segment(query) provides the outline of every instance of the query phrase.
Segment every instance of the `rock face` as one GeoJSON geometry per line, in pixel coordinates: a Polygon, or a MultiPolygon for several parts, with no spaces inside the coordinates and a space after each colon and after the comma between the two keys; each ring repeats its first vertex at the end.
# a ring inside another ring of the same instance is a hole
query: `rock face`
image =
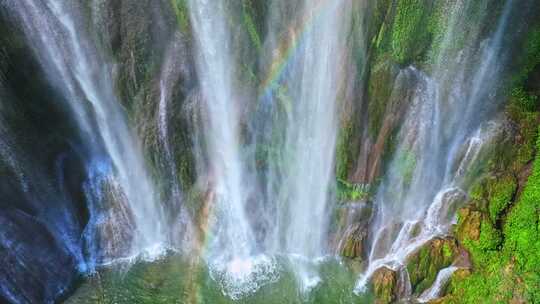
{"type": "Polygon", "coordinates": [[[368,235],[368,231],[369,221],[371,217],[372,209],[371,203],[364,201],[359,202],[349,203],[348,204],[340,208],[339,219],[342,220],[338,224],[339,228],[337,234],[338,238],[337,247],[337,251],[341,256],[352,259],[363,260],[367,253],[364,247],[364,242],[368,235]]]}
{"type": "Polygon", "coordinates": [[[373,291],[375,295],[376,299],[375,303],[380,304],[388,304],[393,302],[396,300],[397,284],[397,273],[389,268],[383,267],[374,272],[372,279],[373,291]]]}
{"type": "Polygon", "coordinates": [[[51,303],[56,299],[64,294],[66,287],[76,276],[73,270],[77,267],[75,261],[69,254],[62,245],[57,243],[51,234],[47,233],[46,227],[34,218],[22,212],[14,210],[5,210],[0,213],[0,270],[0,302],[15,303],[51,303]]]}
{"type": "Polygon", "coordinates": [[[459,254],[459,250],[456,240],[452,238],[437,238],[430,241],[408,257],[406,269],[408,271],[413,294],[418,295],[431,286],[434,282],[439,271],[444,268],[449,267],[459,254]]]}

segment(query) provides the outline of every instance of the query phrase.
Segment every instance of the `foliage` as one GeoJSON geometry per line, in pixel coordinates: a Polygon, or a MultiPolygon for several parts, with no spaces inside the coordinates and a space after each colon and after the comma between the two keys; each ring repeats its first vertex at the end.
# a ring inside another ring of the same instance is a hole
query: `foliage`
{"type": "Polygon", "coordinates": [[[341,179],[337,179],[337,196],[339,201],[356,201],[369,198],[369,186],[362,184],[353,184],[341,179]]]}
{"type": "Polygon", "coordinates": [[[480,199],[485,197],[489,200],[487,208],[489,217],[494,224],[500,217],[509,204],[511,202],[516,191],[517,184],[513,176],[508,174],[495,178],[487,179],[483,185],[482,193],[477,194],[477,198],[480,199]]]}

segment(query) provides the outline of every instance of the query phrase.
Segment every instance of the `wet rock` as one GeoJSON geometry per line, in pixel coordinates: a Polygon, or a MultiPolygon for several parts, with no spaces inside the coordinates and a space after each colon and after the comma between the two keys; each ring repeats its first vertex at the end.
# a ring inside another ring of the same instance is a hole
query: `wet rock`
{"type": "Polygon", "coordinates": [[[374,272],[372,280],[373,289],[376,299],[375,303],[380,304],[386,304],[394,302],[396,300],[397,278],[397,273],[394,271],[386,267],[383,267],[374,272]]]}
{"type": "Polygon", "coordinates": [[[392,135],[400,124],[402,120],[407,108],[412,102],[414,95],[414,88],[419,79],[419,74],[417,70],[410,68],[399,70],[396,65],[389,61],[383,61],[375,66],[370,77],[368,92],[369,96],[368,109],[369,124],[368,129],[369,136],[365,137],[362,142],[365,146],[359,155],[354,175],[353,180],[364,183],[373,183],[379,176],[384,165],[385,156],[392,154],[394,146],[392,135]]]}
{"type": "Polygon", "coordinates": [[[362,259],[364,256],[364,242],[367,236],[367,226],[363,225],[359,223],[352,226],[347,230],[343,238],[340,248],[340,252],[342,256],[353,259],[358,258],[362,259]]]}
{"type": "Polygon", "coordinates": [[[56,241],[44,225],[31,216],[16,210],[3,210],[0,215],[0,303],[51,303],[62,296],[77,275],[76,262],[67,252],[65,248],[56,241]]]}
{"type": "Polygon", "coordinates": [[[338,211],[338,216],[339,218],[337,235],[335,243],[336,244],[338,254],[344,257],[361,260],[365,257],[364,241],[366,240],[368,233],[369,221],[372,214],[372,206],[370,202],[358,202],[354,203],[350,203],[341,207],[338,211]]]}
{"type": "Polygon", "coordinates": [[[132,254],[132,243],[136,229],[134,222],[134,216],[129,207],[127,198],[121,187],[117,184],[113,178],[109,177],[99,182],[94,189],[89,183],[87,187],[90,191],[87,192],[88,198],[90,205],[90,219],[85,233],[86,249],[91,262],[99,264],[110,262],[119,257],[126,257],[132,254]]]}
{"type": "Polygon", "coordinates": [[[371,258],[375,259],[384,258],[391,248],[404,225],[398,221],[391,221],[376,232],[374,230],[374,239],[371,251],[371,258]]]}
{"type": "Polygon", "coordinates": [[[459,254],[459,249],[456,240],[452,238],[436,238],[427,243],[407,258],[407,271],[408,271],[413,294],[419,295],[433,284],[439,271],[444,268],[449,267],[459,254]]]}

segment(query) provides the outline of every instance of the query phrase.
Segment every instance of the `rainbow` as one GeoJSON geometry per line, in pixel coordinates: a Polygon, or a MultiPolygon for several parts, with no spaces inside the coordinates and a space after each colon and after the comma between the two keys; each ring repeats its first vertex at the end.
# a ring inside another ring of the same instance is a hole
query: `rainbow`
{"type": "Polygon", "coordinates": [[[289,29],[289,33],[286,38],[282,40],[277,49],[277,54],[270,65],[269,72],[262,82],[259,91],[261,96],[267,95],[275,89],[287,66],[293,59],[298,50],[302,40],[311,29],[314,22],[325,10],[329,5],[337,3],[336,1],[330,0],[319,0],[312,9],[310,14],[306,14],[302,19],[297,29],[290,27],[289,29]],[[301,33],[298,36],[297,33],[301,33]]]}

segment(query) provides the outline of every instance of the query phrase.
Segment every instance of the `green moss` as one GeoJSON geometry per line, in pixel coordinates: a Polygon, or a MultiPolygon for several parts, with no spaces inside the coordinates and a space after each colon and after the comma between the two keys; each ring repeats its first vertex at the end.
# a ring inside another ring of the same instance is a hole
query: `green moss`
{"type": "Polygon", "coordinates": [[[394,85],[394,81],[397,75],[398,71],[394,64],[387,58],[382,58],[380,62],[376,64],[371,72],[368,87],[368,93],[369,101],[368,105],[369,133],[375,139],[383,123],[388,104],[390,101],[394,85]]]}
{"type": "Polygon", "coordinates": [[[519,56],[520,64],[520,71],[514,76],[512,84],[516,85],[522,85],[536,66],[540,64],[540,23],[536,22],[538,23],[532,27],[523,46],[523,53],[519,56]]]}
{"type": "Polygon", "coordinates": [[[354,134],[352,124],[348,123],[340,130],[337,142],[336,149],[336,177],[340,180],[346,180],[348,176],[349,171],[352,165],[353,156],[351,149],[351,138],[354,134]]]}
{"type": "Polygon", "coordinates": [[[179,26],[181,31],[186,32],[189,30],[189,15],[186,0],[171,0],[172,6],[174,10],[176,17],[178,25],[179,26]]]}
{"type": "Polygon", "coordinates": [[[395,272],[385,267],[382,267],[374,273],[372,281],[373,287],[373,292],[376,299],[375,304],[386,304],[393,303],[396,298],[397,280],[397,276],[395,272]]]}
{"type": "Polygon", "coordinates": [[[513,198],[515,192],[517,187],[515,179],[511,175],[507,175],[499,178],[490,180],[488,183],[487,189],[489,198],[489,204],[488,208],[490,217],[492,222],[496,222],[501,214],[509,204],[513,198]]]}
{"type": "MultiPolygon", "coordinates": [[[[528,179],[522,194],[518,201],[508,215],[504,229],[505,241],[503,250],[506,255],[512,258],[516,265],[516,270],[523,274],[523,278],[527,286],[536,286],[540,283],[538,275],[540,268],[540,158],[538,155],[534,162],[532,172],[528,179]]],[[[536,301],[540,301],[540,290],[534,289],[531,295],[536,301]]],[[[540,141],[537,141],[537,149],[540,148],[540,141]]]]}
{"type": "MultiPolygon", "coordinates": [[[[466,249],[470,252],[473,264],[475,270],[472,275],[460,280],[453,280],[451,284],[449,303],[478,303],[478,299],[484,299],[486,303],[505,303],[515,300],[531,303],[540,302],[540,292],[538,288],[540,281],[539,271],[540,266],[540,158],[538,154],[533,165],[532,172],[528,179],[521,195],[511,207],[500,230],[495,226],[493,218],[499,219],[501,208],[508,208],[510,193],[515,191],[516,185],[509,179],[496,181],[486,192],[488,203],[488,215],[481,217],[480,234],[478,240],[465,235],[462,242],[466,249]]],[[[468,217],[459,216],[458,230],[466,224],[468,217]]],[[[540,141],[536,143],[536,149],[540,148],[540,141]]]]}
{"type": "Polygon", "coordinates": [[[523,109],[513,96],[507,109],[508,116],[517,124],[518,139],[515,146],[511,147],[506,147],[506,150],[512,151],[511,155],[513,164],[513,170],[517,170],[533,159],[535,151],[534,139],[537,133],[537,122],[538,112],[530,112],[523,109]]]}
{"type": "Polygon", "coordinates": [[[444,268],[450,266],[458,252],[455,240],[451,239],[434,239],[423,246],[420,250],[409,257],[407,263],[407,269],[414,294],[420,294],[433,284],[439,271],[444,268]]]}
{"type": "Polygon", "coordinates": [[[533,111],[537,108],[538,104],[538,96],[529,93],[525,91],[526,90],[522,87],[516,87],[512,90],[511,94],[513,103],[519,107],[519,108],[524,110],[527,111],[533,111]]]}
{"type": "Polygon", "coordinates": [[[419,0],[399,0],[397,6],[397,10],[393,26],[392,37],[392,54],[394,59],[401,64],[407,64],[420,55],[429,47],[431,41],[430,39],[432,34],[429,31],[429,16],[432,6],[431,1],[419,0]]]}

